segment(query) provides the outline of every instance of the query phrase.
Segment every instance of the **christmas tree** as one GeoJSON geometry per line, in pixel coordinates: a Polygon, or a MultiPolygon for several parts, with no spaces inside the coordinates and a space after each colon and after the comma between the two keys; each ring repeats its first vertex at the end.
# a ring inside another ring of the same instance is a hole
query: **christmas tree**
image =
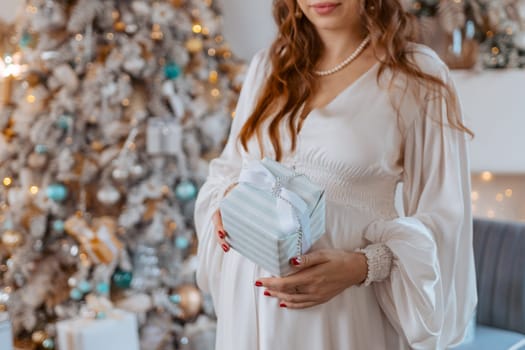
{"type": "Polygon", "coordinates": [[[9,310],[17,340],[29,348],[54,349],[55,321],[79,316],[104,318],[108,304],[137,313],[141,327],[141,347],[145,349],[194,349],[197,342],[212,343],[213,309],[209,298],[200,294],[194,282],[196,244],[192,216],[197,189],[206,178],[208,161],[218,155],[225,139],[242,79],[243,66],[233,57],[220,32],[221,18],[217,5],[210,0],[115,1],[103,0],[28,0],[16,23],[16,33],[3,33],[0,66],[1,91],[0,132],[0,310],[9,310]]]}

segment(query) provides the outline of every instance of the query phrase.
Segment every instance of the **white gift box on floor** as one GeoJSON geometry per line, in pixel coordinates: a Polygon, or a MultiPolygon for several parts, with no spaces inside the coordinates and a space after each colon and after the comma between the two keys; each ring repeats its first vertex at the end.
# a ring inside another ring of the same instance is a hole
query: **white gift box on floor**
{"type": "Polygon", "coordinates": [[[325,231],[325,194],[322,188],[308,179],[305,175],[297,174],[291,169],[269,158],[258,160],[245,161],[239,177],[239,182],[222,200],[220,204],[220,210],[224,227],[228,235],[226,239],[231,247],[275,276],[284,276],[289,274],[293,271],[289,261],[292,257],[306,253],[325,231]]]}
{"type": "Polygon", "coordinates": [[[138,326],[135,314],[119,310],[113,310],[103,319],[95,319],[79,318],[61,321],[57,323],[57,331],[58,349],[63,350],[139,350],[138,326]]]}
{"type": "Polygon", "coordinates": [[[13,337],[11,325],[8,313],[4,312],[0,312],[0,350],[11,350],[13,349],[12,340],[13,342],[13,337]]]}

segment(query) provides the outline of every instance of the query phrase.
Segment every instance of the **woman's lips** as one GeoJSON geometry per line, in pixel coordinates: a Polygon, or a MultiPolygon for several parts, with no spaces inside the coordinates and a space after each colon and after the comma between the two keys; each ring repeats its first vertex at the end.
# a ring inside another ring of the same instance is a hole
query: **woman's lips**
{"type": "Polygon", "coordinates": [[[322,3],[318,3],[310,6],[316,11],[317,14],[321,15],[325,15],[330,14],[333,10],[341,4],[339,3],[335,3],[326,2],[322,3]]]}

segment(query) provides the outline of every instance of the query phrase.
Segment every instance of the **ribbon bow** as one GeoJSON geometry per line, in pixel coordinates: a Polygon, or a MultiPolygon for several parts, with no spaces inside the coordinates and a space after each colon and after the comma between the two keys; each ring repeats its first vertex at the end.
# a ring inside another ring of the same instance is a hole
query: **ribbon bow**
{"type": "Polygon", "coordinates": [[[309,250],[312,244],[311,240],[310,223],[310,219],[306,202],[298,195],[286,187],[286,182],[296,175],[285,177],[275,177],[259,160],[246,161],[239,175],[239,183],[246,183],[264,191],[269,192],[277,199],[277,205],[278,221],[282,230],[287,233],[292,232],[296,232],[299,240],[298,244],[298,248],[300,254],[309,250]]]}

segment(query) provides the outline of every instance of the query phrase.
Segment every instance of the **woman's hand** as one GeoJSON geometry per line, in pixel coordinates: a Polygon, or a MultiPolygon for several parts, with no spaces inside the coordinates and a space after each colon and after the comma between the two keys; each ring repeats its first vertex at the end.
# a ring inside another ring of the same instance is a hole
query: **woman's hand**
{"type": "Polygon", "coordinates": [[[368,271],[366,256],[361,253],[348,252],[343,250],[329,249],[324,249],[311,252],[300,257],[291,259],[291,264],[300,271],[289,276],[283,277],[262,278],[256,281],[256,286],[267,288],[264,293],[266,296],[278,298],[280,302],[280,306],[295,309],[311,307],[328,301],[350,286],[362,283],[366,278],[368,271]]]}
{"type": "MultiPolygon", "coordinates": [[[[213,216],[212,219],[215,229],[216,236],[220,245],[225,253],[229,251],[230,247],[226,241],[225,240],[226,235],[227,237],[227,233],[224,229],[221,215],[220,210],[217,210],[213,216]]],[[[234,183],[228,187],[225,192],[224,195],[225,196],[235,187],[237,183],[234,183]]]]}

